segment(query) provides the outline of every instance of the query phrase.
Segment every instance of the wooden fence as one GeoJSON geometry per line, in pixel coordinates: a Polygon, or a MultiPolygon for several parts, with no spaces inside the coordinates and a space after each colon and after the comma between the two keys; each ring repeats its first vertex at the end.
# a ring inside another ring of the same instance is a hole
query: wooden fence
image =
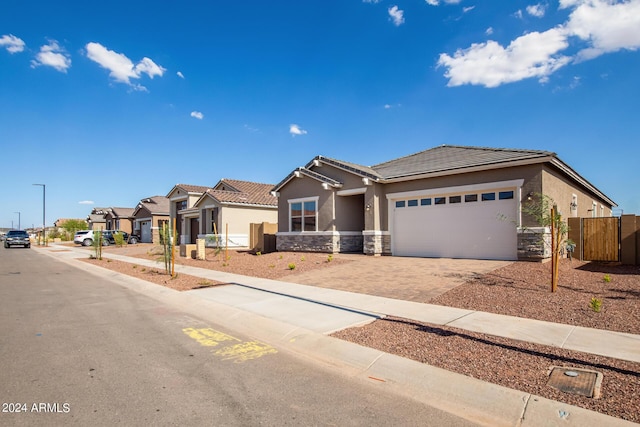
{"type": "Polygon", "coordinates": [[[640,265],[640,217],[633,215],[623,215],[619,217],[583,218],[568,218],[569,232],[569,238],[576,244],[574,256],[580,260],[612,262],[619,262],[632,265],[640,265]]]}

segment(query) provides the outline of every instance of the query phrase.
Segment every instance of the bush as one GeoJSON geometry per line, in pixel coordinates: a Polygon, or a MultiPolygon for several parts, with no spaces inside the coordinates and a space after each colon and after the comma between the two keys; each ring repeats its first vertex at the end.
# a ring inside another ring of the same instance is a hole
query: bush
{"type": "Polygon", "coordinates": [[[296,267],[297,266],[293,263],[289,263],[288,266],[288,267],[290,270],[294,270],[296,267]]]}

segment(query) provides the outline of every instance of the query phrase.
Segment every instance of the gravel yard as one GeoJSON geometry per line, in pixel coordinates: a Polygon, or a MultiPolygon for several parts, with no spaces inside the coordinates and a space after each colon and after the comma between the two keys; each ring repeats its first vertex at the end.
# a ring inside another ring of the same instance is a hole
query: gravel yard
{"type": "MultiPolygon", "coordinates": [[[[564,402],[635,422],[640,422],[640,364],[523,342],[397,318],[386,318],[362,327],[340,331],[332,336],[490,382],[564,402]],[[550,366],[563,366],[595,370],[604,374],[601,398],[595,399],[561,392],[546,384],[550,366]]],[[[516,262],[469,281],[433,299],[429,303],[629,333],[640,334],[640,267],[562,260],[558,293],[550,293],[550,264],[516,262]],[[602,302],[600,313],[590,308],[591,298],[596,298],[602,302]]],[[[228,259],[209,251],[206,261],[178,258],[177,263],[272,279],[294,278],[296,273],[331,267],[350,260],[341,260],[339,253],[331,258],[327,254],[278,253],[258,255],[229,250],[228,259]],[[289,264],[296,264],[294,269],[289,269],[289,264]]],[[[209,281],[180,274],[174,280],[163,274],[163,266],[159,263],[155,272],[118,261],[92,260],[83,260],[179,290],[218,285],[209,281]]],[[[148,253],[152,246],[139,245],[120,248],[107,247],[105,252],[155,259],[148,253]]]]}

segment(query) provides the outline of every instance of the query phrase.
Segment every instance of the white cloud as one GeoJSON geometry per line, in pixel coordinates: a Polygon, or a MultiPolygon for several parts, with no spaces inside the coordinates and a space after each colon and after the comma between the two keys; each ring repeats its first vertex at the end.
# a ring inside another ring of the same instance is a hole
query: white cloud
{"type": "Polygon", "coordinates": [[[592,59],[605,53],[613,52],[624,49],[631,50],[637,50],[640,46],[640,0],[631,0],[623,2],[613,2],[613,0],[561,0],[560,4],[561,8],[577,5],[576,9],[571,13],[566,28],[575,36],[588,42],[591,46],[578,52],[577,59],[581,61],[592,59]]]}
{"type": "Polygon", "coordinates": [[[131,79],[138,79],[142,77],[142,74],[146,74],[151,78],[157,75],[162,77],[166,69],[154,63],[151,59],[144,57],[138,64],[134,65],[132,61],[123,54],[110,50],[98,43],[91,42],[86,45],[87,57],[97,63],[104,68],[110,71],[109,75],[117,81],[131,86],[138,90],[146,90],[143,86],[131,83],[131,79]]]}
{"type": "Polygon", "coordinates": [[[475,10],[475,6],[471,6],[467,7],[463,7],[463,13],[467,13],[473,10],[474,8],[475,10]]]}
{"type": "Polygon", "coordinates": [[[289,130],[289,132],[292,136],[301,135],[307,134],[307,131],[303,129],[300,128],[299,125],[295,124],[291,124],[289,130]]]}
{"type": "Polygon", "coordinates": [[[535,77],[545,82],[549,75],[569,62],[571,58],[557,54],[568,46],[565,32],[560,28],[554,28],[543,33],[533,32],[518,38],[505,48],[494,41],[476,44],[465,50],[459,49],[453,57],[446,54],[441,54],[437,65],[446,67],[445,77],[449,79],[448,86],[457,86],[465,84],[482,85],[488,87],[496,87],[502,84],[535,77]]]}
{"type": "Polygon", "coordinates": [[[459,49],[451,56],[445,53],[440,55],[437,65],[446,68],[445,75],[449,80],[447,86],[455,86],[470,84],[492,87],[529,78],[537,78],[541,82],[546,82],[551,74],[567,64],[592,59],[606,53],[622,50],[637,50],[640,46],[640,0],[560,0],[560,9],[573,8],[567,21],[557,27],[541,32],[534,32],[518,37],[505,47],[494,41],[472,44],[468,49],[459,49]],[[568,48],[572,37],[578,37],[589,46],[574,54],[562,53],[568,48]]]}
{"type": "Polygon", "coordinates": [[[399,6],[394,5],[388,9],[388,13],[394,25],[398,26],[402,25],[405,21],[403,16],[404,12],[397,7],[399,6]]]}
{"type": "Polygon", "coordinates": [[[485,32],[486,35],[492,35],[494,31],[495,30],[491,27],[490,27],[486,29],[485,32]]]}
{"type": "Polygon", "coordinates": [[[55,40],[51,40],[48,45],[41,46],[40,50],[35,59],[31,61],[31,66],[34,68],[40,66],[49,66],[61,72],[66,73],[67,69],[71,67],[71,60],[66,52],[58,44],[55,40]]]}
{"type": "Polygon", "coordinates": [[[532,5],[527,6],[526,9],[527,13],[535,17],[541,18],[545,15],[547,6],[539,3],[538,4],[532,5]]]}
{"type": "Polygon", "coordinates": [[[80,201],[77,203],[84,205],[93,205],[94,203],[94,201],[90,200],[83,200],[85,201],[80,201]]]}
{"type": "Polygon", "coordinates": [[[380,2],[382,0],[362,0],[364,4],[365,3],[376,4],[380,2]]]}
{"type": "Polygon", "coordinates": [[[180,71],[179,71],[175,74],[179,77],[183,79],[185,78],[182,72],[180,71]]]}
{"type": "Polygon", "coordinates": [[[10,35],[3,35],[0,39],[0,47],[5,47],[10,54],[16,53],[24,51],[25,43],[23,40],[13,35],[9,34],[10,35]]]}
{"type": "Polygon", "coordinates": [[[203,113],[198,111],[192,111],[190,114],[190,116],[199,120],[202,120],[204,117],[203,113]]]}
{"type": "Polygon", "coordinates": [[[434,6],[438,6],[439,4],[439,0],[425,0],[425,2],[429,5],[434,6]]]}
{"type": "Polygon", "coordinates": [[[516,18],[521,19],[523,18],[523,14],[522,10],[519,10],[515,12],[514,15],[516,18]]]}

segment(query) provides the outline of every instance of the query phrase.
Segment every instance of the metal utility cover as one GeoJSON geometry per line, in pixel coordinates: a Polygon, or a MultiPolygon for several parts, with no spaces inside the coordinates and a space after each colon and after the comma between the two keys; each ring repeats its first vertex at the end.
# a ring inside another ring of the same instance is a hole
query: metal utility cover
{"type": "Polygon", "coordinates": [[[597,399],[600,395],[600,388],[602,380],[602,374],[598,372],[584,369],[564,367],[558,367],[554,366],[550,368],[548,384],[549,385],[563,392],[580,395],[597,399]]]}

